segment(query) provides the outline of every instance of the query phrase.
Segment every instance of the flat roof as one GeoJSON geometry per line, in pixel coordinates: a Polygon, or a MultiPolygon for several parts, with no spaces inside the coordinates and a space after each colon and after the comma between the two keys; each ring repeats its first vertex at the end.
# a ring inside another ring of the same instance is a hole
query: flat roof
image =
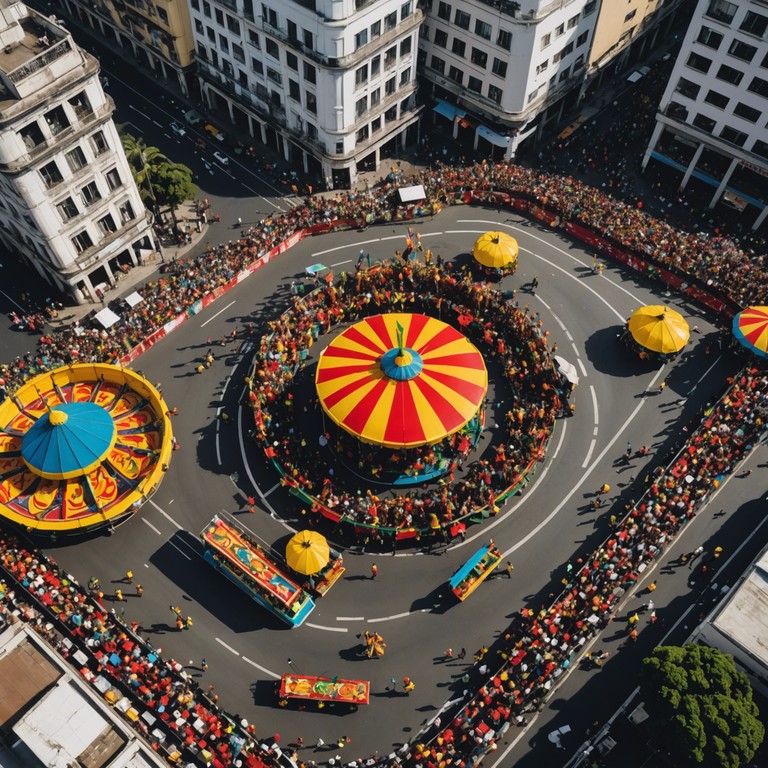
{"type": "Polygon", "coordinates": [[[741,583],[731,591],[723,607],[711,622],[713,628],[760,662],[764,669],[768,669],[768,593],[768,550],[766,550],[741,583]]]}

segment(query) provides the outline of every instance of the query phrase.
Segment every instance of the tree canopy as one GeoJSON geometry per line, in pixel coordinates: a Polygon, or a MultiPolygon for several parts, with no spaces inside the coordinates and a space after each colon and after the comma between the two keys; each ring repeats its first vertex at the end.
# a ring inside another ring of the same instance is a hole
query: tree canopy
{"type": "Polygon", "coordinates": [[[182,164],[168,162],[158,166],[154,171],[153,184],[158,204],[169,206],[173,212],[181,203],[194,198],[197,193],[197,187],[192,180],[192,169],[182,164]]]}
{"type": "Polygon", "coordinates": [[[643,662],[641,677],[641,691],[649,716],[664,722],[663,734],[667,748],[687,764],[706,768],[738,768],[751,760],[764,738],[765,732],[747,676],[736,668],[733,657],[714,648],[692,644],[682,646],[658,646],[643,662]]]}

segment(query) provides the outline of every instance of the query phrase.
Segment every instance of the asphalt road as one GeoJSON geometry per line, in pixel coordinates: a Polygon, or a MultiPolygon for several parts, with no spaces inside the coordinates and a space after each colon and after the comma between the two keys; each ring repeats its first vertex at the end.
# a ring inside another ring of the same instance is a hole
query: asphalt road
{"type": "MultiPolygon", "coordinates": [[[[215,346],[216,341],[251,319],[258,324],[280,310],[290,281],[318,260],[337,269],[350,268],[361,246],[380,259],[402,247],[405,226],[384,226],[308,239],[267,266],[185,324],[137,361],[136,367],[162,385],[167,402],[180,408],[173,425],[181,447],[158,493],[139,514],[111,535],[57,548],[55,558],[83,582],[97,574],[105,586],[131,569],[146,590],[140,600],[124,587],[129,602],[115,607],[141,622],[152,642],[177,660],[196,668],[205,657],[209,671],[191,670],[217,689],[225,706],[256,723],[259,734],[281,733],[285,742],[302,736],[307,744],[350,736],[346,757],[390,752],[428,724],[448,700],[463,693],[466,662],[442,660],[446,647],[472,652],[504,631],[513,612],[527,605],[539,608],[559,586],[566,563],[604,539],[610,507],[596,513],[587,505],[597,487],[608,481],[617,510],[639,492],[647,469],[670,455],[684,438],[681,428],[707,400],[719,394],[738,362],[717,356],[712,322],[694,307],[654,293],[652,286],[609,266],[601,277],[591,273],[592,256],[555,233],[523,219],[482,209],[455,207],[417,226],[424,244],[448,259],[469,251],[477,235],[497,226],[519,238],[520,270],[501,285],[502,290],[518,288],[536,275],[540,279],[536,295],[519,294],[521,302],[540,314],[561,354],[580,368],[575,417],[558,422],[545,462],[523,494],[513,498],[496,518],[470,530],[466,542],[438,558],[411,549],[393,556],[345,553],[347,572],[300,629],[286,630],[201,561],[197,534],[216,511],[239,514],[257,482],[268,503],[239,518],[263,539],[279,548],[299,522],[295,506],[247,440],[248,420],[238,407],[249,350],[242,345],[215,346]],[[650,367],[628,354],[615,338],[624,318],[645,302],[676,305],[698,330],[687,352],[666,370],[650,367]],[[300,673],[370,679],[373,693],[370,706],[348,716],[276,708],[273,682],[290,668],[300,673]],[[515,566],[513,577],[488,580],[464,605],[449,601],[445,581],[490,535],[515,566]],[[356,657],[357,634],[367,627],[381,632],[389,646],[384,659],[368,661],[356,657]],[[176,632],[169,605],[179,605],[195,621],[191,631],[176,632]],[[411,697],[390,694],[389,681],[409,675],[417,684],[411,697]],[[647,459],[621,463],[627,441],[652,448],[647,459]],[[207,349],[210,336],[218,360],[201,376],[193,368],[207,349]],[[235,419],[226,426],[214,417],[223,405],[235,419]],[[650,392],[664,376],[669,382],[663,393],[650,392]],[[377,581],[368,579],[373,561],[380,567],[377,581]]],[[[617,674],[574,672],[546,711],[525,730],[511,730],[496,763],[526,765],[554,749],[541,735],[564,719],[578,732],[633,689],[639,648],[614,653],[609,662],[617,674]]],[[[670,576],[656,593],[660,616],[669,627],[689,605],[691,592],[683,577],[670,576]]],[[[695,524],[704,526],[694,538],[691,525],[683,536],[703,540],[722,525],[726,550],[735,549],[730,515],[708,522],[706,511],[695,524]]],[[[732,482],[740,494],[731,501],[734,513],[759,494],[754,478],[732,482]]],[[[488,429],[505,410],[503,401],[491,408],[488,429]]],[[[323,750],[314,759],[334,756],[323,750]]],[[[731,483],[720,494],[728,499],[731,483]]]]}

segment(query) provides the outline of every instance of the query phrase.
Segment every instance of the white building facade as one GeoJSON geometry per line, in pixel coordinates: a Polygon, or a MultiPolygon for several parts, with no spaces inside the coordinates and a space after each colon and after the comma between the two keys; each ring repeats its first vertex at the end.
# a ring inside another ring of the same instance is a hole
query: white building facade
{"type": "Polygon", "coordinates": [[[190,0],[201,91],[210,111],[224,113],[244,133],[280,152],[297,170],[334,188],[348,188],[361,170],[376,170],[383,158],[400,153],[405,145],[416,142],[420,109],[417,104],[416,60],[419,32],[425,15],[411,0],[190,0]]]}
{"type": "Polygon", "coordinates": [[[113,103],[100,86],[98,61],[76,47],[69,33],[56,23],[19,3],[0,0],[0,228],[5,246],[28,262],[42,278],[81,303],[98,300],[97,288],[105,289],[116,282],[115,271],[139,264],[144,254],[154,251],[151,217],[139,196],[112,117],[113,103]]]}
{"type": "Polygon", "coordinates": [[[653,160],[679,172],[679,187],[684,190],[694,178],[711,189],[710,209],[722,202],[741,211],[746,223],[756,230],[768,218],[768,4],[763,0],[699,0],[696,10],[660,105],[655,128],[643,161],[643,169],[653,160]]]}
{"type": "Polygon", "coordinates": [[[427,22],[421,38],[420,69],[433,90],[435,119],[453,123],[453,137],[472,140],[474,149],[487,150],[496,157],[513,158],[523,142],[541,132],[546,122],[559,120],[564,110],[576,102],[584,75],[592,36],[598,15],[598,0],[527,0],[523,4],[501,0],[428,0],[427,22]]]}

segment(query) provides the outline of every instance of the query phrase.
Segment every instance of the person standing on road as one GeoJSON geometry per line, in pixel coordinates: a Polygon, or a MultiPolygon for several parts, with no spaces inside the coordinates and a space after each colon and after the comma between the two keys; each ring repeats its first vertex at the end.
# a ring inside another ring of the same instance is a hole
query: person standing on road
{"type": "Polygon", "coordinates": [[[371,567],[371,580],[375,580],[377,578],[378,572],[378,568],[376,564],[374,562],[371,567]]]}

